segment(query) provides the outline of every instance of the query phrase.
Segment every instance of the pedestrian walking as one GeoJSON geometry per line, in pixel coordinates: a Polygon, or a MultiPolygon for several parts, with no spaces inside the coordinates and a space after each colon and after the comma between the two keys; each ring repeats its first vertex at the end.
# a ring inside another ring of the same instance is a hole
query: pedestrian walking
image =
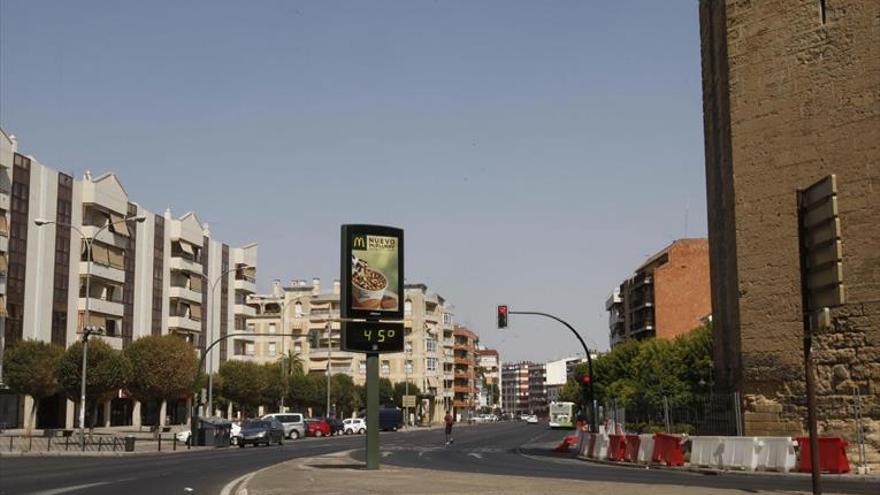
{"type": "Polygon", "coordinates": [[[451,411],[447,411],[445,418],[445,425],[446,445],[452,444],[454,440],[452,436],[452,429],[454,421],[453,415],[452,415],[451,411]]]}

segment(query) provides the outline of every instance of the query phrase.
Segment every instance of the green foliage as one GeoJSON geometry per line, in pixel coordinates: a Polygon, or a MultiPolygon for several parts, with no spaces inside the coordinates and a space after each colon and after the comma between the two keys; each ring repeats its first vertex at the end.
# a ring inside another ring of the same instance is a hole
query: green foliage
{"type": "MultiPolygon", "coordinates": [[[[663,397],[667,398],[671,406],[686,406],[694,403],[700,396],[711,391],[712,345],[712,330],[710,324],[673,340],[653,339],[642,341],[631,340],[618,345],[610,352],[594,360],[592,382],[599,405],[614,400],[621,407],[656,409],[663,407],[663,397]]],[[[576,369],[575,376],[566,384],[561,393],[560,399],[585,404],[586,399],[580,377],[588,372],[588,365],[582,362],[576,369]]]]}
{"type": "Polygon", "coordinates": [[[123,351],[135,371],[129,381],[128,390],[131,395],[140,400],[165,400],[182,398],[193,392],[197,376],[198,360],[191,346],[183,340],[173,335],[147,336],[134,341],[123,351]]]}
{"type": "Polygon", "coordinates": [[[38,400],[55,394],[60,388],[58,383],[56,371],[64,351],[61,347],[40,341],[30,340],[16,342],[5,350],[3,357],[4,380],[13,392],[30,395],[38,400]]]}
{"type": "Polygon", "coordinates": [[[224,398],[238,405],[243,409],[250,411],[257,408],[265,398],[267,378],[266,367],[250,362],[230,360],[223,363],[219,369],[219,377],[223,387],[219,391],[224,398]]]}
{"type": "Polygon", "coordinates": [[[292,375],[288,393],[288,402],[294,409],[302,411],[310,407],[314,409],[318,408],[323,409],[326,404],[326,375],[311,374],[303,375],[292,375]]]}
{"type": "MultiPolygon", "coordinates": [[[[117,390],[126,386],[132,377],[132,367],[130,361],[121,353],[99,338],[91,337],[88,346],[86,389],[87,401],[98,402],[106,400],[117,390]]],[[[70,399],[78,400],[80,396],[83,346],[82,341],[77,341],[66,350],[59,363],[57,374],[58,383],[70,399]]]]}
{"type": "MultiPolygon", "coordinates": [[[[406,382],[393,383],[392,392],[392,400],[393,404],[399,407],[403,407],[403,396],[406,395],[407,386],[406,382]]],[[[418,386],[412,383],[410,383],[408,387],[409,391],[409,395],[419,395],[421,392],[418,386]]]]}
{"type": "Polygon", "coordinates": [[[340,418],[349,416],[354,412],[361,408],[361,403],[358,391],[351,377],[346,374],[336,374],[331,376],[331,401],[335,409],[336,416],[340,418]]]}

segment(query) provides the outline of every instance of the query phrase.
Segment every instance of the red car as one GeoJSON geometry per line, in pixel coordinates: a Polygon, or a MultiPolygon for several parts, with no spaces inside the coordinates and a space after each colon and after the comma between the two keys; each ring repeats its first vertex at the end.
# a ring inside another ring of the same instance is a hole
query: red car
{"type": "Polygon", "coordinates": [[[308,419],[305,421],[306,425],[306,436],[322,437],[323,436],[330,436],[331,430],[330,425],[324,420],[319,418],[317,419],[308,419]]]}

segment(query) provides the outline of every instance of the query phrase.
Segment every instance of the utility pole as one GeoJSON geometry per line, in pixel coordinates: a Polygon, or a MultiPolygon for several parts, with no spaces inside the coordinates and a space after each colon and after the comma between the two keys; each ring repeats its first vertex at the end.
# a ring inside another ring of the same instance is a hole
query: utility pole
{"type": "Polygon", "coordinates": [[[327,402],[325,414],[325,418],[329,418],[331,401],[331,369],[332,345],[332,322],[330,319],[331,315],[328,315],[327,330],[327,399],[326,397],[327,402]]]}

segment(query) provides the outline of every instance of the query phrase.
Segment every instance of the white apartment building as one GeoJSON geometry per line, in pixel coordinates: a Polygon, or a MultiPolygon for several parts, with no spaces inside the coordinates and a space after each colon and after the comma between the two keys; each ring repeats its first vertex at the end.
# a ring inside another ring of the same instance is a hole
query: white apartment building
{"type": "Polygon", "coordinates": [[[494,409],[501,408],[501,392],[502,388],[501,379],[501,362],[499,354],[497,350],[481,347],[476,350],[476,365],[480,372],[475,379],[478,397],[478,406],[482,408],[486,407],[494,409]],[[493,384],[497,388],[499,395],[497,401],[493,398],[492,389],[493,384]]]}
{"type": "MultiPolygon", "coordinates": [[[[251,333],[282,334],[277,337],[260,336],[236,338],[231,358],[267,362],[278,360],[282,354],[293,351],[303,362],[307,373],[346,373],[358,384],[364,385],[366,377],[366,355],[341,351],[339,315],[340,284],[335,280],[331,291],[322,291],[320,279],[295,280],[285,287],[276,281],[270,294],[251,296],[248,301],[256,314],[247,320],[247,328],[251,333]]],[[[425,423],[440,421],[452,403],[453,309],[440,295],[430,292],[424,284],[406,284],[405,289],[404,311],[405,327],[405,349],[403,353],[380,355],[380,377],[387,378],[393,382],[409,382],[419,387],[422,393],[418,410],[422,413],[415,421],[425,423]]]]}
{"type": "MultiPolygon", "coordinates": [[[[0,350],[14,341],[25,339],[40,340],[66,347],[78,339],[85,324],[102,329],[100,338],[119,350],[141,336],[173,334],[191,343],[196,352],[201,353],[210,342],[244,325],[244,320],[254,312],[244,301],[254,290],[257,245],[233,248],[212,237],[209,228],[192,212],[175,218],[169,209],[160,215],[152,213],[130,199],[120,180],[112,172],[94,177],[87,171],[81,180],[45,166],[31,156],[18,154],[15,139],[0,131],[0,251],[0,294],[3,302],[0,319],[5,335],[0,350]],[[91,239],[91,250],[86,250],[84,239],[91,239]],[[89,309],[89,321],[85,321],[86,303],[89,309]]],[[[188,420],[187,398],[165,404],[140,404],[121,393],[98,411],[98,424],[115,425],[140,424],[141,420],[179,423],[188,420]]],[[[37,427],[72,427],[76,405],[60,395],[41,401],[37,427]]],[[[30,398],[22,398],[0,389],[0,422],[22,426],[23,411],[30,398]]],[[[228,355],[227,345],[220,344],[210,354],[207,368],[214,372],[228,355]]]]}

